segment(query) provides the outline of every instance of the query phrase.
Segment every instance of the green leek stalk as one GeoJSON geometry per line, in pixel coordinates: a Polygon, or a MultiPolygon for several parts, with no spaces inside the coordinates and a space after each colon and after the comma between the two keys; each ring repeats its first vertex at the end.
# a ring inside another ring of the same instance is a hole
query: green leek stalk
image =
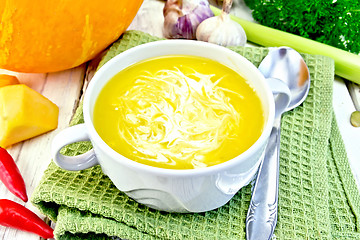
{"type": "MultiPolygon", "coordinates": [[[[247,21],[232,15],[230,15],[231,19],[238,23],[242,26],[246,33],[248,41],[267,47],[273,47],[288,46],[300,52],[327,56],[333,59],[335,63],[335,74],[341,77],[354,82],[360,85],[360,56],[319,42],[282,31],[261,25],[253,22],[247,21]]],[[[215,15],[219,15],[222,11],[216,7],[210,6],[215,15]]]]}

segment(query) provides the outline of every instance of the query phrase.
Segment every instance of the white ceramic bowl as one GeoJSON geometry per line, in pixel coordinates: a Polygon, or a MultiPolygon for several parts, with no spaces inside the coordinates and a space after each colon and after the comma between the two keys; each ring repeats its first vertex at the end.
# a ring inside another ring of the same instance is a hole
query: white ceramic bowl
{"type": "Polygon", "coordinates": [[[68,128],[59,133],[53,140],[52,152],[55,162],[61,167],[68,170],[79,170],[100,164],[104,173],[111,179],[117,188],[138,202],[156,209],[172,212],[203,212],[217,208],[227,203],[239,189],[248,184],[256,174],[266,146],[274,120],[274,101],[272,92],[264,78],[257,68],[242,56],[224,47],[205,42],[186,40],[163,40],[141,45],[130,49],[118,55],[105,64],[93,77],[85,94],[83,110],[85,123],[68,128]],[[170,54],[180,54],[200,56],[218,61],[236,71],[246,79],[255,88],[261,99],[265,116],[265,124],[263,132],[260,137],[248,150],[231,160],[217,165],[199,169],[177,170],[158,168],[142,164],[128,159],[111,149],[101,138],[96,131],[93,124],[93,113],[94,105],[98,95],[106,83],[121,70],[135,63],[145,59],[170,54]],[[71,143],[90,139],[94,149],[82,155],[75,157],[65,156],[59,153],[60,149],[71,143]]]}

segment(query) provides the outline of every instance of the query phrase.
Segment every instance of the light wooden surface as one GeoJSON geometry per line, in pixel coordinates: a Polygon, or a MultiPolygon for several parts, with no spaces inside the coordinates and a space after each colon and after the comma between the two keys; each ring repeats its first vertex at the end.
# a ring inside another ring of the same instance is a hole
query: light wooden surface
{"type": "MultiPolygon", "coordinates": [[[[70,120],[86,87],[88,82],[91,78],[98,63],[98,59],[91,62],[72,69],[56,73],[40,74],[27,74],[15,73],[0,69],[0,73],[7,73],[17,75],[20,81],[39,92],[59,106],[60,110],[58,129],[15,145],[7,149],[14,158],[25,180],[28,194],[30,197],[41,178],[51,159],[50,152],[50,146],[52,138],[61,130],[68,126],[70,120]]],[[[360,128],[355,128],[350,125],[349,121],[349,117],[352,111],[355,111],[355,105],[360,111],[360,89],[358,85],[354,84],[349,84],[349,91],[343,80],[337,78],[334,82],[334,108],[339,127],[342,133],[351,166],[360,190],[360,153],[358,141],[360,138],[360,128]]],[[[162,28],[163,17],[162,12],[164,1],[156,0],[145,0],[136,17],[129,28],[144,31],[159,37],[163,37],[162,28]]],[[[39,240],[40,238],[36,235],[0,226],[0,240],[39,240]]],[[[249,11],[241,0],[234,2],[232,10],[233,14],[248,20],[252,18],[249,11]]],[[[18,199],[8,192],[4,185],[0,183],[0,198],[5,198],[24,204],[18,199]]],[[[24,205],[42,217],[38,210],[29,202],[24,205]]]]}

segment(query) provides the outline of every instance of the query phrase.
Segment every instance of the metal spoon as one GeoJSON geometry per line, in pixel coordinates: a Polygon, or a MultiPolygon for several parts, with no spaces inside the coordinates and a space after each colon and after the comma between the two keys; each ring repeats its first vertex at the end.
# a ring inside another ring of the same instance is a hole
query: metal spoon
{"type": "MultiPolygon", "coordinates": [[[[265,77],[271,79],[276,78],[286,83],[290,91],[290,102],[285,110],[275,111],[276,113],[274,124],[265,153],[264,159],[259,168],[246,220],[246,236],[248,240],[253,240],[270,239],[274,231],[277,221],[278,186],[279,180],[279,156],[280,134],[280,124],[281,114],[298,106],[304,101],[308,94],[310,86],[310,78],[309,71],[306,64],[300,54],[291,48],[284,47],[278,48],[271,48],[268,54],[260,64],[259,69],[265,77]]],[[[275,108],[278,109],[284,104],[280,95],[275,97],[275,108]]]]}

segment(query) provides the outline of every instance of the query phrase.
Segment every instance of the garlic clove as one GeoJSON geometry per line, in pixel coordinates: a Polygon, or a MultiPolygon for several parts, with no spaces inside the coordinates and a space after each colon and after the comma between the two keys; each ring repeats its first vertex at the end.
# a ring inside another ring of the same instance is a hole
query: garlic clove
{"type": "Polygon", "coordinates": [[[196,33],[196,38],[197,40],[209,42],[224,46],[245,46],[247,39],[246,34],[244,30],[241,25],[233,21],[227,13],[223,12],[218,16],[212,17],[205,20],[198,26],[196,33]]]}
{"type": "Polygon", "coordinates": [[[196,39],[196,30],[199,24],[204,20],[214,15],[210,8],[209,4],[207,0],[167,0],[163,10],[164,20],[164,36],[167,38],[175,38],[196,39]]]}

